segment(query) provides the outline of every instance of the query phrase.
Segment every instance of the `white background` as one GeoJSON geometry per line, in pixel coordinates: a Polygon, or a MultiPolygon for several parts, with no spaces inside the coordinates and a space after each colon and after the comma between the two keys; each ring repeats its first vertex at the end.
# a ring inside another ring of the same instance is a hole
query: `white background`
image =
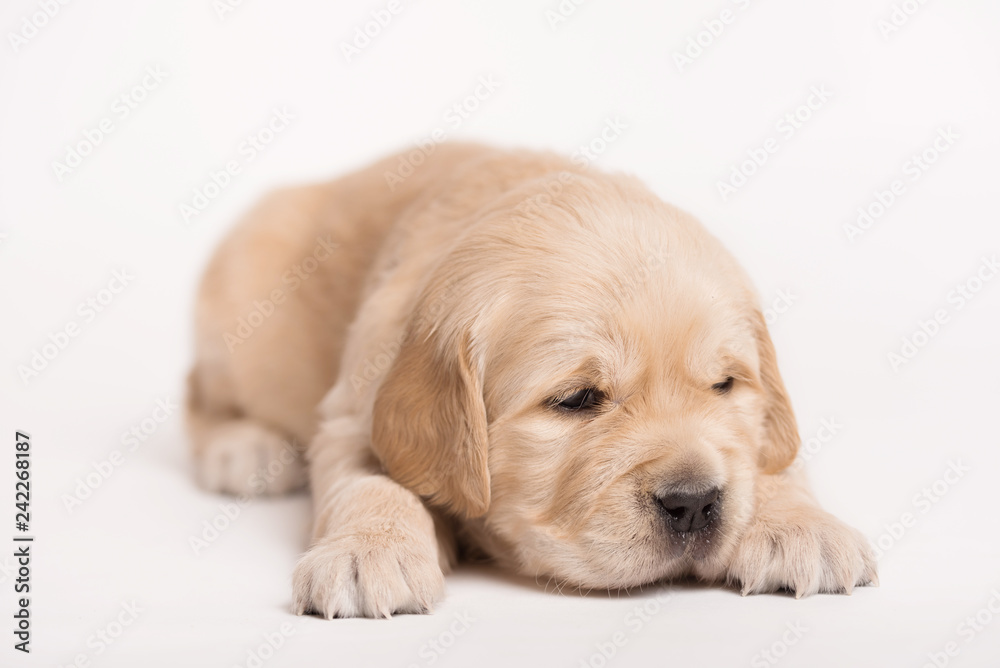
{"type": "Polygon", "coordinates": [[[1000,548],[997,517],[1000,279],[975,284],[982,260],[1000,252],[997,212],[1000,6],[986,0],[928,1],[888,36],[878,26],[892,16],[894,0],[705,2],[586,1],[555,27],[549,24],[559,2],[408,2],[350,63],[341,48],[386,2],[248,1],[221,17],[210,2],[71,2],[22,43],[11,43],[40,5],[18,0],[0,12],[0,284],[2,292],[0,543],[13,533],[13,445],[15,428],[32,437],[32,655],[13,651],[13,548],[0,547],[0,666],[70,665],[80,653],[95,666],[245,666],[267,637],[289,622],[293,631],[263,666],[772,665],[759,652],[774,650],[782,666],[923,665],[931,654],[953,666],[998,665],[1000,619],[970,634],[962,621],[1000,601],[1000,548]],[[807,467],[824,506],[884,545],[880,585],[845,596],[741,596],[730,590],[686,584],[661,603],[662,589],[583,597],[485,568],[464,568],[449,578],[447,596],[434,614],[382,621],[298,619],[289,613],[291,571],[308,538],[309,504],[306,496],[254,501],[198,556],[188,545],[228,500],[194,487],[179,410],[162,423],[151,422],[157,400],[179,403],[190,355],[192,295],[209,252],[239,214],[274,185],[330,178],[444,129],[446,136],[573,153],[598,137],[610,117],[628,125],[592,168],[635,172],[660,196],[696,214],[746,264],[768,306],[784,291],[792,303],[771,327],[810,457],[807,467]],[[240,148],[283,105],[295,118],[187,225],[179,210],[240,148]],[[779,149],[725,202],[717,185],[771,136],[779,149]],[[52,166],[106,117],[114,130],[61,182],[52,166]],[[898,178],[905,189],[867,231],[850,241],[844,228],[898,178]],[[894,370],[888,357],[941,308],[946,319],[907,362],[894,370]],[[77,310],[123,268],[135,278],[90,321],[77,310]],[[81,328],[38,374],[24,379],[18,370],[72,322],[81,328]],[[903,169],[947,127],[959,137],[914,181],[903,169]],[[125,460],[70,512],[65,499],[117,449],[125,460]],[[808,99],[814,85],[832,94],[789,138],[776,125],[808,99]],[[124,119],[115,100],[142,82],[147,66],[167,74],[124,119]],[[474,93],[480,77],[493,77],[500,86],[458,124],[448,110],[474,93]],[[109,646],[98,637],[133,600],[142,610],[109,646]],[[915,498],[945,475],[953,461],[969,469],[932,502],[915,498]],[[153,434],[130,453],[121,435],[144,421],[153,434]],[[698,34],[706,47],[683,69],[674,60],[698,34]],[[714,38],[705,26],[726,8],[734,19],[714,38]],[[969,281],[980,290],[960,307],[953,290],[969,281]],[[840,425],[824,443],[817,438],[824,418],[840,425]],[[599,656],[619,631],[622,642],[610,660],[599,656]],[[457,614],[474,620],[456,636],[449,635],[457,614]],[[908,512],[913,525],[887,533],[908,512]],[[639,624],[636,605],[656,612],[639,624]],[[806,630],[784,638],[787,623],[806,630]]]}

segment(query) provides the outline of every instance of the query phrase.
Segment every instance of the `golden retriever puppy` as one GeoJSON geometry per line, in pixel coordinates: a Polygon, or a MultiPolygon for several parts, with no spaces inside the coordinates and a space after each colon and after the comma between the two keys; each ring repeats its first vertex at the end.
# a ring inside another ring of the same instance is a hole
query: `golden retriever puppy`
{"type": "Polygon", "coordinates": [[[691,216],[661,201],[633,177],[592,172],[554,155],[446,143],[430,152],[397,155],[332,183],[282,191],[265,200],[222,244],[207,271],[198,300],[196,362],[190,376],[189,423],[200,478],[208,489],[237,493],[280,492],[309,483],[314,501],[314,536],[294,575],[294,610],[332,618],[426,612],[443,593],[443,578],[461,549],[488,556],[508,569],[585,588],[624,588],[682,576],[740,585],[743,594],[789,590],[797,595],[845,591],[876,580],[876,565],[865,537],[818,507],[803,481],[786,469],[796,456],[800,437],[768,333],[749,279],[728,252],[691,216]]]}

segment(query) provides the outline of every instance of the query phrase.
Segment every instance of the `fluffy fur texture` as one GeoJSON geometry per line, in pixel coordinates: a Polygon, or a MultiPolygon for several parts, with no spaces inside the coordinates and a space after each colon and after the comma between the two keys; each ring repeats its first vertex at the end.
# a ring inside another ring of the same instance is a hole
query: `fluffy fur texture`
{"type": "Polygon", "coordinates": [[[876,579],[875,563],[865,538],[818,507],[801,479],[787,470],[798,449],[797,427],[753,288],[733,257],[691,216],[662,202],[632,177],[585,172],[558,156],[454,144],[440,146],[403,182],[390,189],[384,176],[398,165],[396,156],[332,183],[278,192],[260,205],[221,245],[206,274],[198,300],[196,362],[190,377],[189,422],[200,478],[209,489],[238,493],[281,492],[304,484],[303,450],[316,509],[313,542],[294,574],[294,609],[334,617],[428,611],[443,592],[443,579],[460,545],[525,574],[588,588],[623,588],[685,575],[739,585],[743,592],[845,592],[876,579]],[[699,493],[721,490],[705,529],[683,532],[672,529],[660,499],[670,493],[699,493]],[[558,403],[585,388],[594,388],[594,407],[570,411],[558,403]]]}

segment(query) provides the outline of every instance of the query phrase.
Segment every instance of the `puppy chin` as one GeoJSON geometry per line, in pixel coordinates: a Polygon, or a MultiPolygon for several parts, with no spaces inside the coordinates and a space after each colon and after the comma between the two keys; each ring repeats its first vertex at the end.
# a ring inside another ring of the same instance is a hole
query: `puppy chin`
{"type": "Polygon", "coordinates": [[[595,558],[595,551],[590,549],[588,559],[571,558],[552,562],[544,566],[532,569],[530,574],[543,573],[554,580],[585,590],[602,590],[627,589],[691,575],[699,564],[707,570],[714,572],[720,549],[707,535],[692,536],[685,540],[657,540],[654,544],[643,543],[627,547],[621,545],[603,550],[600,559],[595,558]]]}
{"type": "Polygon", "coordinates": [[[668,540],[669,558],[674,559],[682,559],[689,563],[705,560],[715,555],[718,550],[719,527],[714,523],[700,531],[673,535],[668,540]]]}
{"type": "Polygon", "coordinates": [[[692,576],[705,581],[717,581],[724,572],[746,520],[746,514],[739,503],[729,502],[722,507],[718,517],[701,530],[690,532],[674,532],[657,519],[649,540],[630,547],[620,546],[619,551],[604,564],[589,563],[586,576],[577,578],[576,584],[584,588],[602,589],[635,587],[661,581],[692,576]]]}
{"type": "Polygon", "coordinates": [[[554,527],[494,516],[469,521],[463,528],[463,542],[494,562],[542,582],[548,580],[584,590],[628,589],[661,581],[692,576],[705,580],[716,581],[723,572],[748,515],[741,495],[743,486],[736,484],[724,498],[717,515],[708,525],[697,531],[679,532],[672,530],[662,516],[662,510],[650,504],[648,495],[632,506],[632,517],[627,520],[620,516],[572,535],[554,527]],[[607,531],[608,524],[634,527],[626,533],[607,531]]]}

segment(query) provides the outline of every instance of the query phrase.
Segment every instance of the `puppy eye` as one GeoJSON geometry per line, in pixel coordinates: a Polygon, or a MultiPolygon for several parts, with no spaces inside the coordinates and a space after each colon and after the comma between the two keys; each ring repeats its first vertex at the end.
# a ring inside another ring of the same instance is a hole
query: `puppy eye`
{"type": "Polygon", "coordinates": [[[722,395],[727,394],[731,391],[734,383],[734,377],[727,377],[724,381],[714,384],[711,389],[718,393],[722,395]]]}
{"type": "Polygon", "coordinates": [[[557,402],[556,406],[567,411],[573,412],[590,410],[597,407],[604,399],[604,394],[595,388],[583,388],[557,402]]]}

